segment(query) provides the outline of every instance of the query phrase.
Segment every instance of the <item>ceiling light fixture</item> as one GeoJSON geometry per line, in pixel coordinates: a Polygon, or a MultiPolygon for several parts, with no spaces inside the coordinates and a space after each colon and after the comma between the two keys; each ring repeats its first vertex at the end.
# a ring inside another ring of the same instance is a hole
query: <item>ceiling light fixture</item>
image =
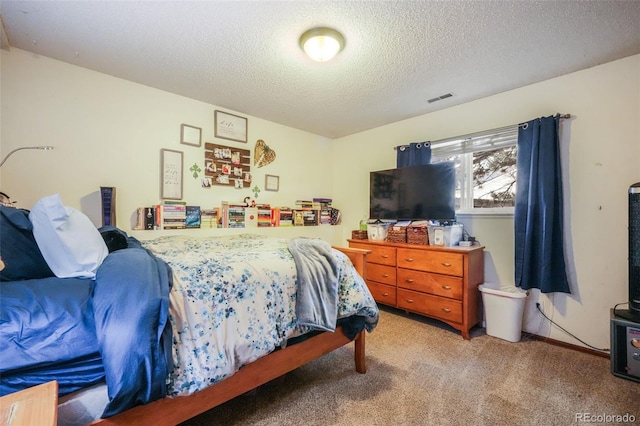
{"type": "Polygon", "coordinates": [[[344,48],[345,42],[344,37],[337,31],[333,29],[324,27],[317,27],[309,30],[302,34],[300,38],[300,46],[311,59],[320,62],[324,62],[331,59],[344,48]]]}

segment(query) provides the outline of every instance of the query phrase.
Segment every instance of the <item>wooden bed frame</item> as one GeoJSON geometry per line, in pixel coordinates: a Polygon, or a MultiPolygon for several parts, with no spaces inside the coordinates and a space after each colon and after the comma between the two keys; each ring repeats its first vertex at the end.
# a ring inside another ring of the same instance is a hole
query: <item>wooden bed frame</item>
{"type": "MultiPolygon", "coordinates": [[[[172,398],[168,397],[148,404],[135,407],[110,418],[96,420],[90,425],[118,425],[147,424],[172,426],[185,421],[228,401],[351,342],[340,327],[334,332],[323,332],[299,343],[271,353],[243,367],[233,375],[218,383],[190,395],[172,398]]],[[[356,371],[362,374],[366,373],[365,352],[365,331],[363,330],[356,336],[354,357],[356,371]]],[[[371,252],[367,250],[339,247],[334,247],[347,255],[360,275],[364,277],[365,256],[371,252]]]]}

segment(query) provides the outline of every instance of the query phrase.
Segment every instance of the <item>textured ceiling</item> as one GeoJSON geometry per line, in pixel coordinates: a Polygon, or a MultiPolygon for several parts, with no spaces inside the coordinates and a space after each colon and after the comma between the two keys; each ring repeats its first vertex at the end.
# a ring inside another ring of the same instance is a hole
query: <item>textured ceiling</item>
{"type": "Polygon", "coordinates": [[[640,53],[640,1],[207,1],[0,1],[0,12],[10,46],[282,124],[332,138],[348,135],[640,53]],[[340,31],[346,39],[346,48],[331,62],[316,63],[307,58],[298,46],[298,38],[305,30],[317,26],[330,26],[340,31]],[[426,100],[451,92],[451,98],[430,104],[426,100]]]}

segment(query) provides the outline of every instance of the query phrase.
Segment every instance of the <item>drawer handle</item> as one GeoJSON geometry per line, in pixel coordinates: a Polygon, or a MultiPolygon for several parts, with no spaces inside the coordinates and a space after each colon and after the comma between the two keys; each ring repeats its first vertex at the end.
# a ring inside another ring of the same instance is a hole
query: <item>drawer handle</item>
{"type": "Polygon", "coordinates": [[[414,303],[414,300],[412,299],[405,299],[407,303],[414,303]]]}
{"type": "Polygon", "coordinates": [[[387,259],[389,256],[385,254],[384,254],[380,256],[384,259],[387,259]]]}
{"type": "Polygon", "coordinates": [[[451,288],[451,286],[447,285],[443,285],[442,288],[446,290],[450,290],[451,288]]]}
{"type": "Polygon", "coordinates": [[[442,266],[448,267],[453,266],[451,265],[453,264],[444,262],[440,264],[442,264],[442,266]]]}
{"type": "Polygon", "coordinates": [[[386,274],[382,274],[380,275],[384,278],[388,278],[389,276],[389,274],[388,274],[384,273],[386,274]]]}
{"type": "Polygon", "coordinates": [[[412,262],[415,260],[412,258],[406,258],[404,259],[408,262],[412,262]]]}
{"type": "Polygon", "coordinates": [[[409,283],[413,283],[415,281],[412,279],[405,279],[405,282],[409,283]]]}
{"type": "Polygon", "coordinates": [[[441,308],[443,312],[444,311],[446,313],[450,313],[451,311],[451,309],[449,308],[441,308]]]}
{"type": "Polygon", "coordinates": [[[381,294],[383,295],[381,296],[386,296],[384,297],[389,296],[389,293],[385,292],[381,294]]]}

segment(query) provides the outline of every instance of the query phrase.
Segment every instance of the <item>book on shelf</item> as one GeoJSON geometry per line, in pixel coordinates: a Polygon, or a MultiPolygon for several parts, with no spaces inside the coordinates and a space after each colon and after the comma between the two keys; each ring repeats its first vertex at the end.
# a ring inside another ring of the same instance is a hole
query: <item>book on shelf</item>
{"type": "Polygon", "coordinates": [[[102,226],[116,226],[116,187],[102,187],[101,185],[100,190],[101,197],[102,217],[102,226]]]}
{"type": "Polygon", "coordinates": [[[297,209],[310,209],[314,208],[314,202],[311,200],[296,200],[295,204],[297,209]]]}
{"type": "Polygon", "coordinates": [[[145,228],[145,208],[143,207],[138,207],[136,210],[136,218],[135,223],[133,227],[133,230],[144,230],[145,228]]]}
{"type": "Polygon", "coordinates": [[[332,198],[325,198],[317,197],[313,199],[314,207],[317,207],[320,211],[319,224],[328,224],[328,225],[332,224],[332,208],[331,206],[332,202],[332,198]]]}
{"type": "Polygon", "coordinates": [[[271,209],[271,226],[276,227],[280,226],[280,208],[276,207],[275,207],[271,209]]]}
{"type": "Polygon", "coordinates": [[[220,212],[221,216],[220,221],[222,229],[223,228],[227,228],[228,226],[228,221],[229,203],[225,201],[224,200],[221,204],[221,210],[220,212]]]}
{"type": "Polygon", "coordinates": [[[187,205],[186,201],[179,201],[165,200],[152,207],[141,207],[136,210],[135,230],[155,229],[216,228],[311,226],[323,224],[337,224],[340,220],[339,210],[330,207],[331,199],[325,198],[314,198],[313,201],[296,200],[296,208],[286,207],[273,207],[266,203],[249,207],[245,204],[237,203],[222,202],[220,207],[209,208],[205,209],[199,206],[187,205]],[[302,205],[320,208],[300,207],[302,205]]]}
{"type": "Polygon", "coordinates": [[[291,208],[287,207],[280,207],[282,208],[278,208],[278,226],[287,227],[293,226],[293,211],[291,208]]]}
{"type": "Polygon", "coordinates": [[[220,212],[220,208],[214,208],[210,209],[205,209],[201,210],[201,228],[218,228],[219,226],[220,212]]]}
{"type": "Polygon", "coordinates": [[[184,223],[185,222],[176,222],[174,223],[170,222],[167,222],[163,223],[163,230],[185,229],[186,227],[184,223]]]}
{"type": "Polygon", "coordinates": [[[144,209],[143,207],[144,229],[147,230],[151,230],[155,229],[155,220],[156,211],[155,207],[145,207],[144,209]]]}
{"type": "Polygon", "coordinates": [[[187,207],[185,201],[174,201],[166,200],[157,206],[156,213],[156,222],[160,229],[182,229],[186,228],[186,211],[187,207]]]}
{"type": "Polygon", "coordinates": [[[313,200],[314,203],[328,204],[330,205],[333,201],[333,199],[332,198],[314,197],[313,200]]]}
{"type": "Polygon", "coordinates": [[[272,210],[269,204],[257,204],[258,214],[258,224],[257,222],[258,227],[272,227],[272,210]]]}
{"type": "Polygon", "coordinates": [[[200,206],[192,206],[186,205],[186,211],[185,226],[188,228],[201,228],[201,210],[200,206]]]}
{"type": "Polygon", "coordinates": [[[222,202],[222,219],[224,228],[245,228],[245,211],[246,205],[242,204],[231,204],[227,202],[222,202]]]}
{"type": "Polygon", "coordinates": [[[136,219],[135,224],[133,228],[135,230],[151,230],[155,229],[155,207],[138,207],[136,210],[136,219]]]}
{"type": "Polygon", "coordinates": [[[332,199],[330,198],[323,198],[317,197],[319,198],[313,198],[313,202],[316,203],[317,203],[321,206],[331,206],[332,202],[332,199]]]}
{"type": "Polygon", "coordinates": [[[315,226],[319,224],[319,210],[313,209],[309,210],[304,210],[302,211],[303,215],[303,225],[306,226],[315,226]]]}
{"type": "Polygon", "coordinates": [[[322,224],[326,224],[330,225],[331,223],[331,216],[332,208],[324,208],[320,209],[320,214],[319,223],[322,224]]]}
{"type": "Polygon", "coordinates": [[[341,213],[339,209],[333,208],[332,208],[330,213],[331,219],[331,225],[339,225],[341,222],[341,213]]]}

